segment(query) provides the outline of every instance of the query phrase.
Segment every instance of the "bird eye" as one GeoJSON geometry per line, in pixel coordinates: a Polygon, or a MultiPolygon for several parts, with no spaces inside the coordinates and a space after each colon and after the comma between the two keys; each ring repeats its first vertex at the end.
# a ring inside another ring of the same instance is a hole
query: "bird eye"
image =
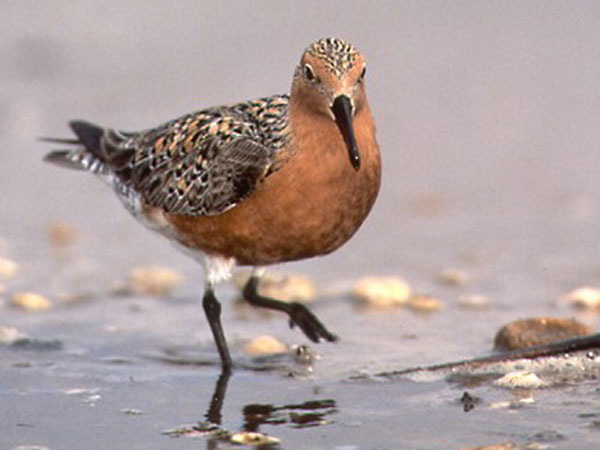
{"type": "Polygon", "coordinates": [[[366,73],[366,66],[365,66],[362,71],[357,81],[360,83],[364,80],[366,73]]]}
{"type": "Polygon", "coordinates": [[[303,69],[303,73],[307,80],[312,82],[316,80],[316,77],[312,68],[309,64],[304,64],[303,69]]]}

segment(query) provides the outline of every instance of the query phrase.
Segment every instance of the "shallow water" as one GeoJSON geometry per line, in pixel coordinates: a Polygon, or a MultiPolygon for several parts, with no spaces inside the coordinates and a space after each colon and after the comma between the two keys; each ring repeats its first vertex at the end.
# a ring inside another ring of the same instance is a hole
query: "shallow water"
{"type": "Polygon", "coordinates": [[[79,117],[127,130],[144,128],[201,107],[288,91],[293,68],[303,48],[319,36],[340,35],[357,45],[369,59],[368,89],[384,160],[384,181],[380,198],[366,224],[349,244],[333,255],[280,268],[309,274],[323,293],[334,290],[336,295],[321,296],[311,308],[342,339],[338,343],[309,346],[318,357],[311,368],[286,358],[256,364],[241,352],[245,341],[267,332],[290,345],[307,343],[297,330],[289,330],[285,318],[232,307],[236,291],[228,284],[217,291],[224,304],[224,325],[236,360],[242,366],[229,381],[222,411],[222,427],[230,431],[255,428],[281,439],[280,448],[456,448],[503,443],[581,449],[597,447],[600,397],[593,377],[573,377],[545,389],[526,392],[501,389],[488,382],[466,384],[442,377],[384,379],[375,374],[489,354],[496,330],[507,321],[530,316],[574,316],[597,329],[597,314],[577,312],[556,299],[577,286],[598,284],[599,225],[600,109],[600,7],[595,3],[530,2],[509,7],[488,3],[379,3],[374,8],[365,2],[335,2],[202,4],[191,2],[148,6],[143,2],[109,5],[99,2],[42,4],[8,1],[0,18],[0,133],[3,143],[0,167],[0,255],[18,261],[21,275],[6,284],[5,300],[21,289],[40,292],[55,301],[52,310],[35,314],[0,305],[0,326],[14,326],[35,340],[24,346],[0,348],[0,443],[2,448],[225,448],[230,444],[192,432],[178,438],[163,432],[203,422],[219,376],[212,339],[199,303],[202,275],[198,266],[133,221],[104,186],[88,176],[44,165],[40,160],[47,148],[34,140],[36,136],[68,136],[66,120],[79,117]],[[444,310],[424,316],[405,309],[381,311],[360,307],[340,292],[364,274],[391,274],[405,277],[417,292],[432,294],[444,302],[444,310]],[[186,276],[186,282],[167,299],[109,295],[110,287],[125,280],[130,268],[148,264],[170,266],[186,276]],[[72,246],[58,250],[46,237],[47,226],[57,219],[77,226],[79,236],[72,246]],[[490,309],[468,311],[457,306],[459,295],[481,293],[492,299],[490,309]],[[439,284],[437,274],[444,268],[458,268],[469,274],[470,282],[455,287],[439,284]],[[67,304],[57,301],[60,291],[89,293],[89,300],[67,304]],[[467,413],[460,400],[465,390],[482,399],[467,413]],[[262,424],[252,411],[267,411],[262,424]]]}

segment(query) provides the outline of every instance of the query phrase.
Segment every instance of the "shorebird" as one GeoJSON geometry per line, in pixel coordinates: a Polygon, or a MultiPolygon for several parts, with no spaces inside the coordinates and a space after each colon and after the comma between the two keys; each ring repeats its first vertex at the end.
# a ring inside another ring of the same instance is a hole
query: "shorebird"
{"type": "Polygon", "coordinates": [[[155,128],[139,132],[125,132],[80,121],[69,122],[76,139],[49,139],[72,147],[47,153],[45,160],[70,168],[85,170],[101,177],[110,184],[125,207],[143,224],[165,236],[204,265],[205,277],[203,305],[219,354],[222,368],[229,371],[233,366],[221,323],[221,306],[215,295],[215,284],[228,278],[235,265],[253,266],[253,270],[242,294],[250,305],[281,311],[289,316],[290,326],[298,326],[311,341],[338,339],[301,303],[287,303],[260,295],[257,290],[261,269],[267,265],[327,254],[344,244],[360,227],[375,201],[380,185],[381,167],[373,117],[367,102],[365,87],[366,62],[361,53],[352,45],[338,38],[325,38],[312,43],[304,52],[294,72],[291,93],[206,109],[183,116],[155,128]]]}

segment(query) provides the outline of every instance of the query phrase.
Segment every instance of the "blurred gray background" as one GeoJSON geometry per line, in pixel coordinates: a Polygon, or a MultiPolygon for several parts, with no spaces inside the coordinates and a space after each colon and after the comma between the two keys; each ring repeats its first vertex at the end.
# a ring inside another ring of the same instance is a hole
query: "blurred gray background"
{"type": "Polygon", "coordinates": [[[487,261],[488,282],[499,288],[498,294],[511,299],[537,276],[540,285],[557,282],[550,292],[599,278],[600,192],[598,173],[600,162],[600,2],[592,1],[467,2],[460,1],[226,2],[182,1],[169,2],[65,1],[45,2],[4,0],[0,20],[0,134],[2,141],[0,172],[0,232],[6,253],[37,255],[47,222],[61,219],[83,228],[89,252],[111,261],[114,268],[141,260],[163,261],[195,272],[196,266],[133,221],[103,184],[84,174],[69,172],[41,163],[48,146],[36,141],[39,136],[69,136],[68,119],[81,118],[127,130],[143,129],[203,107],[285,92],[290,87],[293,70],[304,48],[317,38],[333,35],[347,39],[363,51],[368,61],[368,96],[376,118],[384,165],[383,187],[377,205],[356,238],[335,255],[318,261],[301,263],[301,269],[320,277],[354,277],[366,272],[401,273],[426,286],[432,273],[443,267],[487,261]]]}
{"type": "MultiPolygon", "coordinates": [[[[36,140],[41,136],[69,137],[68,120],[80,118],[125,130],[145,129],[197,109],[288,91],[300,54],[315,39],[334,35],[351,41],[368,60],[367,91],[377,124],[384,166],[382,191],[374,210],[354,239],[331,256],[284,266],[311,275],[323,289],[348,284],[364,274],[393,274],[405,277],[417,292],[433,295],[445,303],[442,311],[427,315],[399,309],[380,311],[359,307],[340,294],[313,304],[313,310],[342,339],[335,345],[312,346],[321,357],[309,379],[293,379],[276,372],[237,371],[229,389],[224,411],[225,426],[240,429],[242,406],[259,402],[285,406],[319,398],[335,399],[337,410],[316,428],[297,430],[293,424],[265,427],[292,448],[398,448],[402,438],[406,448],[463,448],[512,440],[533,445],[554,429],[560,448],[597,448],[597,412],[597,381],[537,391],[534,404],[504,410],[489,406],[497,400],[511,406],[516,395],[491,387],[474,388],[483,405],[465,417],[458,401],[464,388],[441,381],[422,383],[405,381],[348,383],[349,376],[461,359],[489,353],[496,330],[509,321],[528,316],[575,316],[597,330],[599,314],[578,312],[556,301],[561,294],[584,284],[600,284],[600,1],[220,1],[56,1],[2,0],[0,10],[0,255],[19,262],[22,274],[6,285],[5,300],[18,290],[36,291],[53,299],[54,309],[39,315],[0,305],[2,322],[39,339],[57,340],[65,349],[40,353],[3,347],[0,381],[4,408],[0,408],[1,448],[79,448],[82,441],[94,448],[181,448],[191,441],[168,439],[160,431],[201,420],[216,380],[216,367],[168,365],[156,358],[169,346],[216,359],[213,342],[199,305],[201,268],[130,217],[107,187],[89,175],[43,164],[42,157],[51,147],[36,140]],[[149,264],[172,267],[188,277],[174,297],[154,302],[142,295],[116,300],[109,292],[114,280],[125,280],[131,268],[149,264]],[[69,222],[79,230],[79,239],[62,253],[50,244],[46,230],[53,221],[69,222]],[[79,280],[96,289],[98,302],[60,303],[56,291],[77,292],[79,280]],[[459,268],[471,277],[463,286],[443,286],[435,277],[444,268],[459,268]],[[456,301],[460,295],[482,294],[492,300],[489,309],[463,310],[456,301]],[[101,398],[97,405],[64,393],[83,386],[101,398]],[[124,407],[144,410],[144,414],[125,418],[124,407]]],[[[223,285],[218,293],[225,307],[224,324],[236,360],[245,340],[267,332],[287,343],[304,343],[301,333],[290,331],[284,318],[249,315],[233,307],[234,289],[223,285]]]]}

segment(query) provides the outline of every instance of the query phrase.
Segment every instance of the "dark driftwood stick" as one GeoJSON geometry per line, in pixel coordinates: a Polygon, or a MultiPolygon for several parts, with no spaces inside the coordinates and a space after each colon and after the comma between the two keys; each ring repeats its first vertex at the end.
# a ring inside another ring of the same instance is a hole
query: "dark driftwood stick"
{"type": "Polygon", "coordinates": [[[472,359],[420,367],[416,367],[395,371],[389,371],[376,374],[376,376],[385,377],[391,377],[404,375],[421,371],[426,371],[430,372],[461,367],[475,369],[487,364],[518,360],[521,359],[531,359],[573,352],[600,348],[600,333],[592,335],[554,342],[554,343],[510,351],[472,359]]]}

